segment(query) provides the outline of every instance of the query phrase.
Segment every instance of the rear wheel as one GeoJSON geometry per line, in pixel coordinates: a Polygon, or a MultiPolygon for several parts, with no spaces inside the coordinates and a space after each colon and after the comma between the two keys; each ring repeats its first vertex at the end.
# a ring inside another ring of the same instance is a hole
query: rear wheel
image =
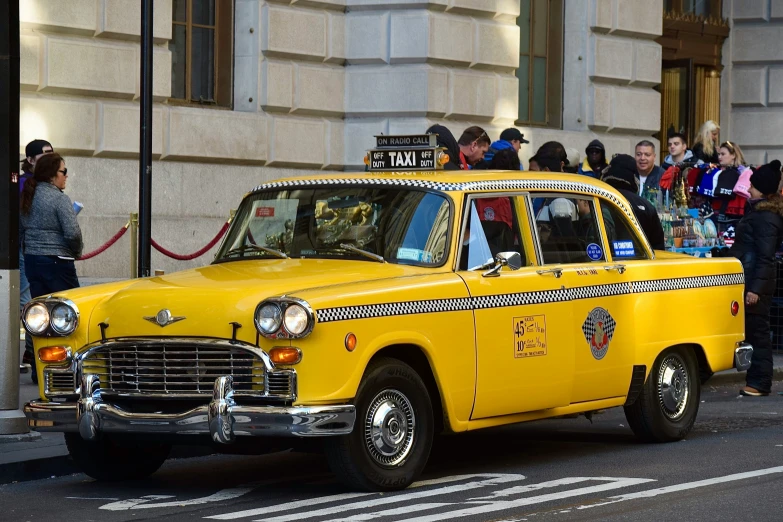
{"type": "Polygon", "coordinates": [[[356,424],[352,433],[342,437],[331,437],[325,440],[327,458],[331,468],[340,480],[351,488],[369,491],[390,491],[403,489],[410,485],[422,471],[429,457],[434,431],[433,413],[429,394],[423,381],[413,368],[399,360],[384,358],[376,361],[368,368],[357,392],[356,405],[356,424]]]}
{"type": "Polygon", "coordinates": [[[170,446],[165,444],[135,442],[131,441],[120,441],[106,435],[95,441],[85,441],[79,433],[64,433],[65,441],[70,454],[79,468],[86,474],[97,480],[104,481],[111,481],[132,480],[145,478],[158,470],[168,457],[170,446]]]}
{"type": "Polygon", "coordinates": [[[624,408],[627,420],[632,430],[640,439],[650,442],[669,442],[683,439],[692,429],[698,411],[700,399],[700,382],[698,366],[695,355],[691,349],[676,346],[665,351],[658,356],[639,396],[633,404],[624,408]]]}

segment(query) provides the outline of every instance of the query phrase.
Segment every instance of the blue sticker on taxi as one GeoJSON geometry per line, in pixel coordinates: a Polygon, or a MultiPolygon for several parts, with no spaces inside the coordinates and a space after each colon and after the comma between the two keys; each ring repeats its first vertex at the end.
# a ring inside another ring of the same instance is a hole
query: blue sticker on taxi
{"type": "Polygon", "coordinates": [[[629,240],[627,241],[619,240],[621,241],[612,241],[613,253],[613,257],[635,257],[635,250],[633,242],[629,240]]]}
{"type": "Polygon", "coordinates": [[[603,252],[601,247],[598,244],[592,243],[587,246],[586,252],[589,258],[594,261],[600,261],[603,257],[603,252]]]}

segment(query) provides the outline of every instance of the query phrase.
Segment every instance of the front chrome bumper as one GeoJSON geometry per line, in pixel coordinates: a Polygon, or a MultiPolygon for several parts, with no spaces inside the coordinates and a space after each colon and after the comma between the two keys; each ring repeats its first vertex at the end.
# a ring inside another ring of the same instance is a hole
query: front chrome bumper
{"type": "Polygon", "coordinates": [[[82,377],[79,401],[66,403],[35,401],[25,404],[24,410],[29,426],[36,431],[79,432],[85,440],[95,440],[101,432],[115,432],[145,434],[161,433],[179,435],[209,434],[214,441],[221,443],[230,443],[238,436],[279,436],[312,437],[344,435],[352,431],[355,420],[355,406],[348,405],[284,407],[270,406],[242,405],[236,403],[233,396],[233,379],[229,376],[219,377],[215,382],[212,399],[209,405],[201,406],[182,413],[131,413],[103,401],[100,392],[100,383],[97,375],[86,375],[82,377]]]}
{"type": "Polygon", "coordinates": [[[752,345],[744,341],[742,342],[738,342],[735,349],[734,366],[738,371],[746,371],[750,368],[753,351],[752,345]]]}

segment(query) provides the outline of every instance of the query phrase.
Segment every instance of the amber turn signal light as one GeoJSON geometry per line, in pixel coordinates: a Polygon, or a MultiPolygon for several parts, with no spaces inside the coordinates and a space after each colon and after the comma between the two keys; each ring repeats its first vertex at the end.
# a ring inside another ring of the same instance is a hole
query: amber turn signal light
{"type": "Polygon", "coordinates": [[[271,361],[276,364],[289,365],[296,364],[300,362],[302,358],[302,353],[298,348],[292,347],[277,347],[272,349],[269,353],[271,361]]]}
{"type": "Polygon", "coordinates": [[[50,363],[67,361],[70,357],[70,351],[67,347],[61,346],[54,346],[50,347],[46,347],[39,350],[38,356],[41,361],[44,362],[50,363]]]}
{"type": "Polygon", "coordinates": [[[364,164],[369,166],[370,162],[370,155],[368,154],[366,154],[364,158],[364,164]]]}
{"type": "Polygon", "coordinates": [[[737,301],[733,301],[731,304],[731,312],[732,316],[734,316],[738,315],[739,309],[739,304],[737,301]]]}
{"type": "Polygon", "coordinates": [[[354,351],[357,345],[357,339],[355,335],[356,334],[350,333],[346,336],[345,341],[345,345],[346,349],[350,352],[354,351]]]}
{"type": "Polygon", "coordinates": [[[437,161],[439,165],[439,166],[443,166],[450,161],[450,157],[447,153],[441,152],[440,152],[437,157],[437,161]]]}

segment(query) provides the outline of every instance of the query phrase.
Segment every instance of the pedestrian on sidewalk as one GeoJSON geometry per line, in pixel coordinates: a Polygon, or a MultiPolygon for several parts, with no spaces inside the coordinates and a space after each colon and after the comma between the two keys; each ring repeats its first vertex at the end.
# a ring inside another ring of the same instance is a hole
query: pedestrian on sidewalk
{"type": "Polygon", "coordinates": [[[773,368],[772,346],[770,339],[770,310],[776,282],[776,251],[783,241],[783,199],[779,192],[781,177],[781,161],[776,160],[760,167],[751,175],[750,199],[744,216],[735,228],[735,240],[728,254],[737,258],[742,262],[745,279],[745,336],[753,347],[751,366],[746,375],[746,386],[739,391],[741,395],[757,397],[769,395],[771,391],[773,368]]]}
{"type": "MultiPolygon", "coordinates": [[[[28,143],[25,148],[25,157],[22,161],[21,170],[21,174],[19,178],[19,184],[20,198],[26,182],[33,177],[33,173],[37,160],[41,158],[44,154],[53,153],[53,146],[46,140],[37,139],[28,143]]],[[[20,313],[31,298],[30,285],[26,276],[23,248],[23,238],[20,224],[19,249],[20,298],[20,313]]],[[[32,337],[29,333],[25,332],[25,349],[21,364],[28,364],[32,368],[31,377],[33,382],[37,384],[37,377],[34,358],[32,337]]]]}
{"type": "Polygon", "coordinates": [[[63,192],[66,187],[68,172],[64,161],[58,153],[52,153],[43,156],[37,160],[33,177],[27,180],[22,194],[20,207],[21,215],[20,223],[24,245],[24,253],[27,277],[30,283],[32,296],[36,297],[62,291],[79,286],[74,261],[82,254],[83,246],[82,235],[71,200],[63,192]]]}
{"type": "MultiPolygon", "coordinates": [[[[528,144],[529,142],[519,130],[515,128],[507,128],[500,135],[500,139],[491,143],[490,147],[484,155],[483,161],[487,167],[480,166],[477,164],[476,168],[481,168],[496,169],[489,166],[495,154],[501,151],[512,151],[517,155],[523,143],[528,144]]],[[[521,163],[518,170],[523,170],[521,163]]],[[[480,162],[478,163],[484,165],[480,162]]]]}
{"type": "Polygon", "coordinates": [[[600,179],[602,172],[608,165],[605,148],[602,142],[597,139],[595,139],[590,142],[585,150],[586,157],[583,163],[579,166],[578,173],[589,176],[596,179],[600,179]]]}
{"type": "Polygon", "coordinates": [[[708,119],[701,127],[694,141],[692,152],[696,160],[700,160],[705,163],[712,164],[719,164],[718,149],[720,128],[716,122],[708,119]]]}

